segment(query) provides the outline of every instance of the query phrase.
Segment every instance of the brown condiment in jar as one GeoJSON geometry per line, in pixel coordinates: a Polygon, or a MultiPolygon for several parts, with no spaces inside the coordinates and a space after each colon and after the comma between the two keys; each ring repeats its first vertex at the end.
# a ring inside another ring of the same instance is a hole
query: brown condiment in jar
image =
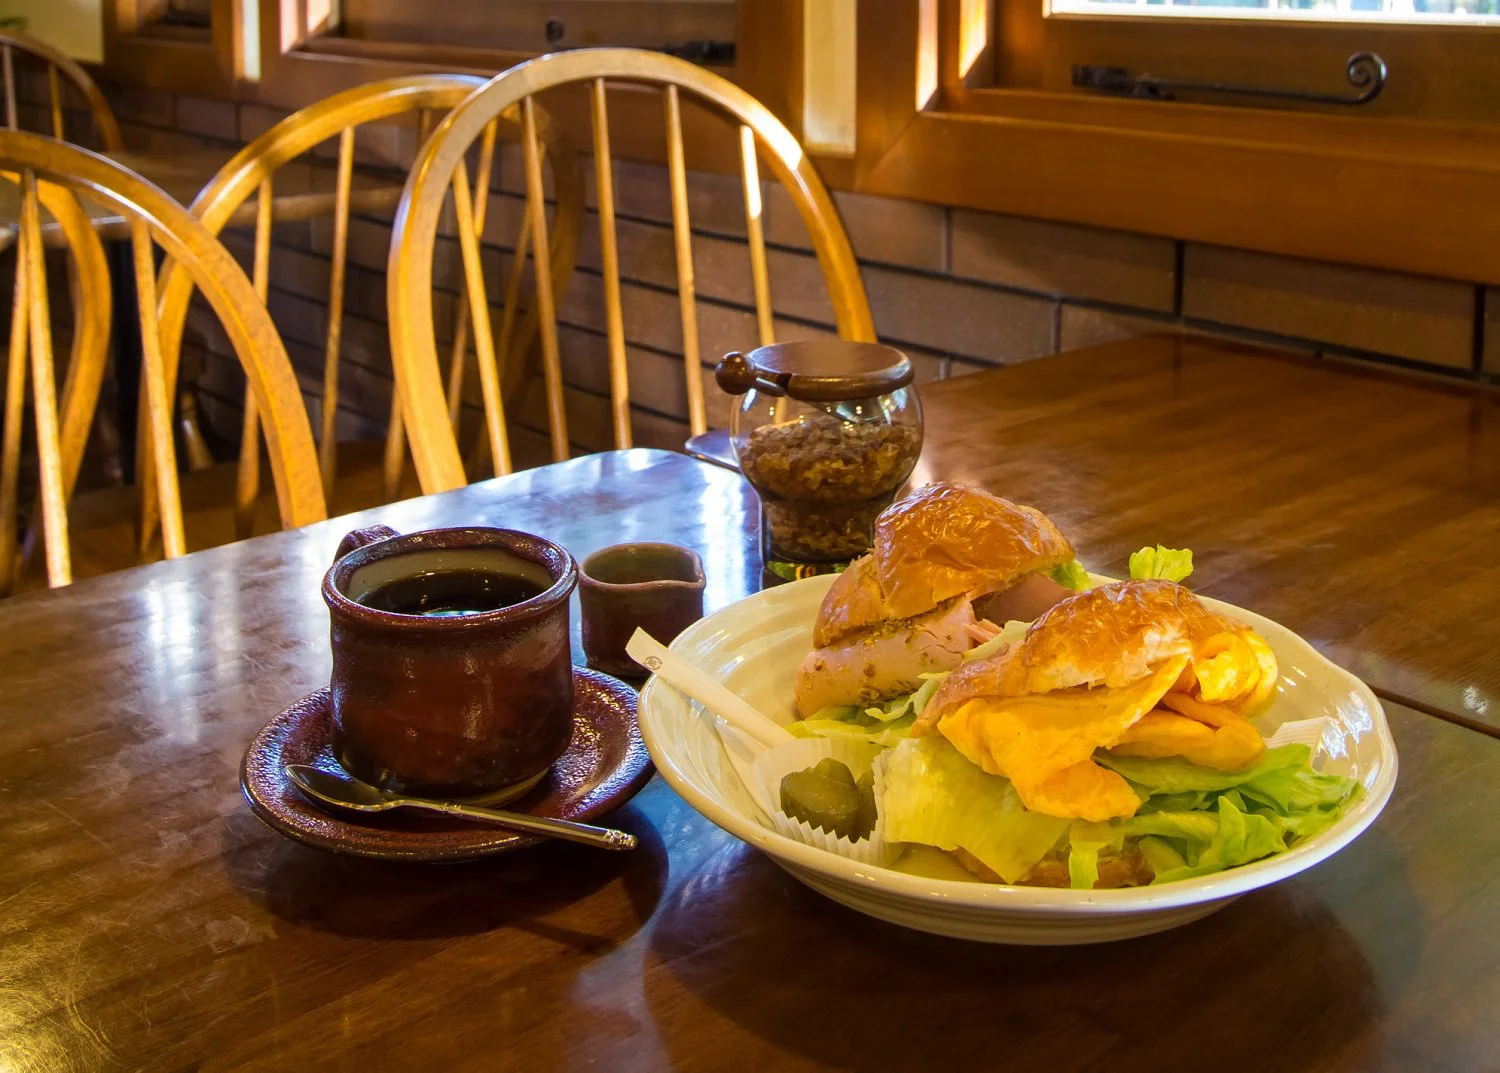
{"type": "Polygon", "coordinates": [[[902,352],[879,344],[838,341],[811,341],[768,346],[746,355],[730,354],[718,365],[717,377],[722,388],[744,397],[733,419],[732,432],[740,467],[762,499],[762,552],[767,571],[782,578],[836,570],[870,549],[875,517],[890,503],[911,472],[920,453],[922,435],[920,407],[911,385],[912,365],[902,352]]]}

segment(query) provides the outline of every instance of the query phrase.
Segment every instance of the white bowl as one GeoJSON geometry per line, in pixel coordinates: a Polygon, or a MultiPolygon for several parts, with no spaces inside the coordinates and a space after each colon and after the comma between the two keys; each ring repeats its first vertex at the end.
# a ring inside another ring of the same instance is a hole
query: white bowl
{"type": "MultiPolygon", "coordinates": [[[[731,765],[711,715],[654,676],[642,690],[639,708],[640,727],[652,758],[665,779],[688,803],[723,829],[767,853],[796,878],[840,903],[878,918],[920,930],[967,939],[1018,944],[1069,944],[1123,939],[1167,929],[1202,917],[1241,895],[1299,873],[1343,848],[1373,822],[1393,792],[1397,768],[1396,752],[1382,708],[1366,685],[1322,656],[1298,635],[1261,616],[1206,598],[1205,603],[1254,626],[1275,650],[1282,672],[1276,703],[1256,722],[1267,735],[1283,722],[1328,716],[1333,724],[1323,737],[1320,770],[1355,777],[1366,790],[1335,825],[1283,854],[1222,873],[1150,887],[1091,891],[1021,887],[925,876],[856,862],[785,837],[763,825],[758,809],[731,765]]],[[[813,620],[831,578],[822,576],[784,585],[753,595],[694,624],[671,645],[672,651],[710,673],[780,723],[791,723],[793,672],[809,650],[813,620]]]]}

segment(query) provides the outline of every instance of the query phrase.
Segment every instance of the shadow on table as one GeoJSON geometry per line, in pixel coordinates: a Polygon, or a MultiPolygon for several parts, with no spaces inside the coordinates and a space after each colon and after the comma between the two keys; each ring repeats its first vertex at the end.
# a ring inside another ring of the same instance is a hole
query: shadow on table
{"type": "Polygon", "coordinates": [[[638,848],[621,854],[560,842],[551,842],[471,862],[434,864],[384,862],[332,855],[271,834],[251,815],[230,816],[222,859],[234,887],[286,922],[347,937],[399,940],[422,940],[475,934],[506,928],[529,931],[583,952],[606,950],[625,940],[650,918],[662,896],[668,868],[667,852],[655,827],[641,809],[629,804],[607,816],[607,822],[637,835],[638,848]],[[629,906],[627,922],[614,912],[606,922],[610,934],[595,934],[548,923],[542,918],[619,880],[629,906]]]}
{"type": "MultiPolygon", "coordinates": [[[[802,886],[750,848],[736,843],[708,860],[664,902],[650,941],[661,966],[644,984],[664,1047],[688,1068],[702,1043],[670,1016],[685,989],[777,1050],[840,1069],[1103,1069],[1125,1061],[1131,1069],[1310,1069],[1335,1064],[1383,1014],[1383,996],[1359,943],[1334,916],[1313,884],[1295,881],[1245,897],[1209,917],[1177,930],[1129,941],[1082,947],[1004,947],[939,938],[883,923],[846,909],[802,886]]],[[[1381,984],[1397,990],[1420,953],[1420,924],[1412,919],[1410,935],[1382,938],[1381,984]]],[[[1402,867],[1382,838],[1365,839],[1377,866],[1402,867]]]]}

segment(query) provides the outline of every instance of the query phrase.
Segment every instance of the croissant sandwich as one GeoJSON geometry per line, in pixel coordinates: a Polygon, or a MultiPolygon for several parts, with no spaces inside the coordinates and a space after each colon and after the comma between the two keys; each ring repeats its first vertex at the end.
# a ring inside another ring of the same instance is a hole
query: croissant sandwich
{"type": "Polygon", "coordinates": [[[922,685],[923,675],[956,669],[967,651],[998,632],[993,623],[1032,619],[1073,591],[1049,575],[1074,563],[1074,548],[1045,514],[974,488],[944,482],[923,488],[886,509],[876,521],[873,552],[855,561],[831,586],[817,614],[812,651],[797,672],[795,706],[803,718],[828,707],[871,703],[910,692],[922,685]]]}
{"type": "Polygon", "coordinates": [[[1133,580],[1106,585],[1065,598],[1040,617],[1021,638],[991,656],[967,662],[943,681],[911,729],[914,736],[936,731],[983,771],[1009,778],[1027,809],[1057,817],[1101,821],[1133,815],[1141,803],[1122,775],[1094,761],[1096,748],[1115,756],[1180,757],[1214,770],[1239,771],[1257,762],[1264,750],[1264,740],[1249,720],[1269,703],[1276,689],[1278,664],[1269,646],[1248,626],[1208,610],[1190,591],[1169,580],[1133,580]]]}

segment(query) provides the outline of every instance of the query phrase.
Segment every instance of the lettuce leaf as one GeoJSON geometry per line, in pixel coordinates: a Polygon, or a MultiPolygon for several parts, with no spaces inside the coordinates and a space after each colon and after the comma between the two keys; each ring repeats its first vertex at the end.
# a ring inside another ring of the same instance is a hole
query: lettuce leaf
{"type": "Polygon", "coordinates": [[[1265,815],[1286,836],[1289,842],[1309,838],[1320,833],[1334,823],[1342,815],[1344,808],[1342,804],[1336,807],[1315,809],[1291,815],[1279,815],[1264,809],[1255,809],[1258,814],[1265,815]]]}
{"type": "Polygon", "coordinates": [[[863,709],[864,716],[876,722],[883,723],[889,723],[911,713],[913,694],[907,694],[892,699],[880,704],[863,709]]]}
{"type": "Polygon", "coordinates": [[[924,683],[913,692],[870,706],[848,705],[827,707],[804,719],[794,721],[786,727],[796,737],[846,737],[868,741],[889,748],[907,737],[913,724],[940,685],[948,672],[923,673],[924,683]]]}
{"type": "Polygon", "coordinates": [[[1146,791],[1137,787],[1136,792],[1145,798],[1138,812],[1181,812],[1201,809],[1212,804],[1212,794],[1204,791],[1185,791],[1176,793],[1156,794],[1146,797],[1146,791]]]}
{"type": "Polygon", "coordinates": [[[1027,811],[1009,780],[985,772],[965,758],[940,735],[930,734],[905,740],[878,760],[883,766],[881,800],[887,840],[931,845],[944,850],[965,849],[1008,883],[1016,882],[1064,838],[1073,822],[1027,811]]]}
{"type": "Polygon", "coordinates": [[[1115,824],[1074,821],[1069,829],[1069,852],[1068,861],[1070,885],[1073,889],[1092,889],[1098,880],[1098,859],[1101,851],[1107,848],[1118,850],[1123,846],[1124,832],[1115,824]]]}
{"type": "Polygon", "coordinates": [[[1157,836],[1144,836],[1139,839],[1137,846],[1155,875],[1159,876],[1168,872],[1185,867],[1187,863],[1184,855],[1175,848],[1168,839],[1157,836]]]}
{"type": "Polygon", "coordinates": [[[842,721],[856,718],[861,712],[861,708],[856,705],[845,705],[843,706],[833,706],[822,708],[807,718],[811,720],[835,720],[842,721]]]}
{"type": "Polygon", "coordinates": [[[1008,644],[1022,639],[1030,627],[1032,623],[1016,620],[1011,620],[1006,623],[997,636],[972,648],[962,655],[963,662],[989,657],[1008,644]]]}
{"type": "MultiPolygon", "coordinates": [[[[1239,786],[1242,795],[1249,801],[1268,806],[1280,815],[1294,815],[1313,810],[1332,808],[1342,805],[1358,787],[1354,780],[1340,776],[1320,774],[1304,762],[1300,767],[1263,772],[1239,786]]],[[[1292,746],[1305,751],[1307,746],[1292,746]]]]}
{"type": "Polygon", "coordinates": [[[1075,559],[1065,564],[1061,564],[1053,568],[1049,573],[1052,580],[1065,587],[1078,591],[1082,591],[1092,588],[1093,584],[1086,569],[1078,560],[1075,559]]]}
{"type": "Polygon", "coordinates": [[[1159,579],[1181,582],[1193,572],[1193,552],[1189,549],[1170,549],[1158,544],[1154,547],[1143,547],[1129,557],[1129,577],[1134,580],[1159,579]]]}
{"type": "Polygon", "coordinates": [[[888,723],[812,718],[794,721],[785,727],[793,736],[802,738],[825,737],[843,737],[867,741],[888,748],[906,739],[915,720],[915,714],[909,714],[888,723]]]}
{"type": "Polygon", "coordinates": [[[916,715],[920,715],[947,675],[947,671],[924,674],[924,683],[910,697],[911,711],[916,715]]]}
{"type": "Polygon", "coordinates": [[[1159,813],[1127,819],[1120,824],[1127,833],[1146,834],[1159,837],[1172,849],[1181,853],[1184,864],[1156,872],[1152,885],[1216,873],[1282,852],[1286,847],[1283,831],[1270,817],[1241,811],[1226,794],[1218,799],[1216,812],[1159,813]]]}
{"type": "Polygon", "coordinates": [[[1142,796],[1226,790],[1251,784],[1264,787],[1268,794],[1280,793],[1290,774],[1299,768],[1307,769],[1311,750],[1304,744],[1291,744],[1266,751],[1255,765],[1238,772],[1227,772],[1195,764],[1183,758],[1143,758],[1096,752],[1095,760],[1117,772],[1141,792],[1142,796]]]}

